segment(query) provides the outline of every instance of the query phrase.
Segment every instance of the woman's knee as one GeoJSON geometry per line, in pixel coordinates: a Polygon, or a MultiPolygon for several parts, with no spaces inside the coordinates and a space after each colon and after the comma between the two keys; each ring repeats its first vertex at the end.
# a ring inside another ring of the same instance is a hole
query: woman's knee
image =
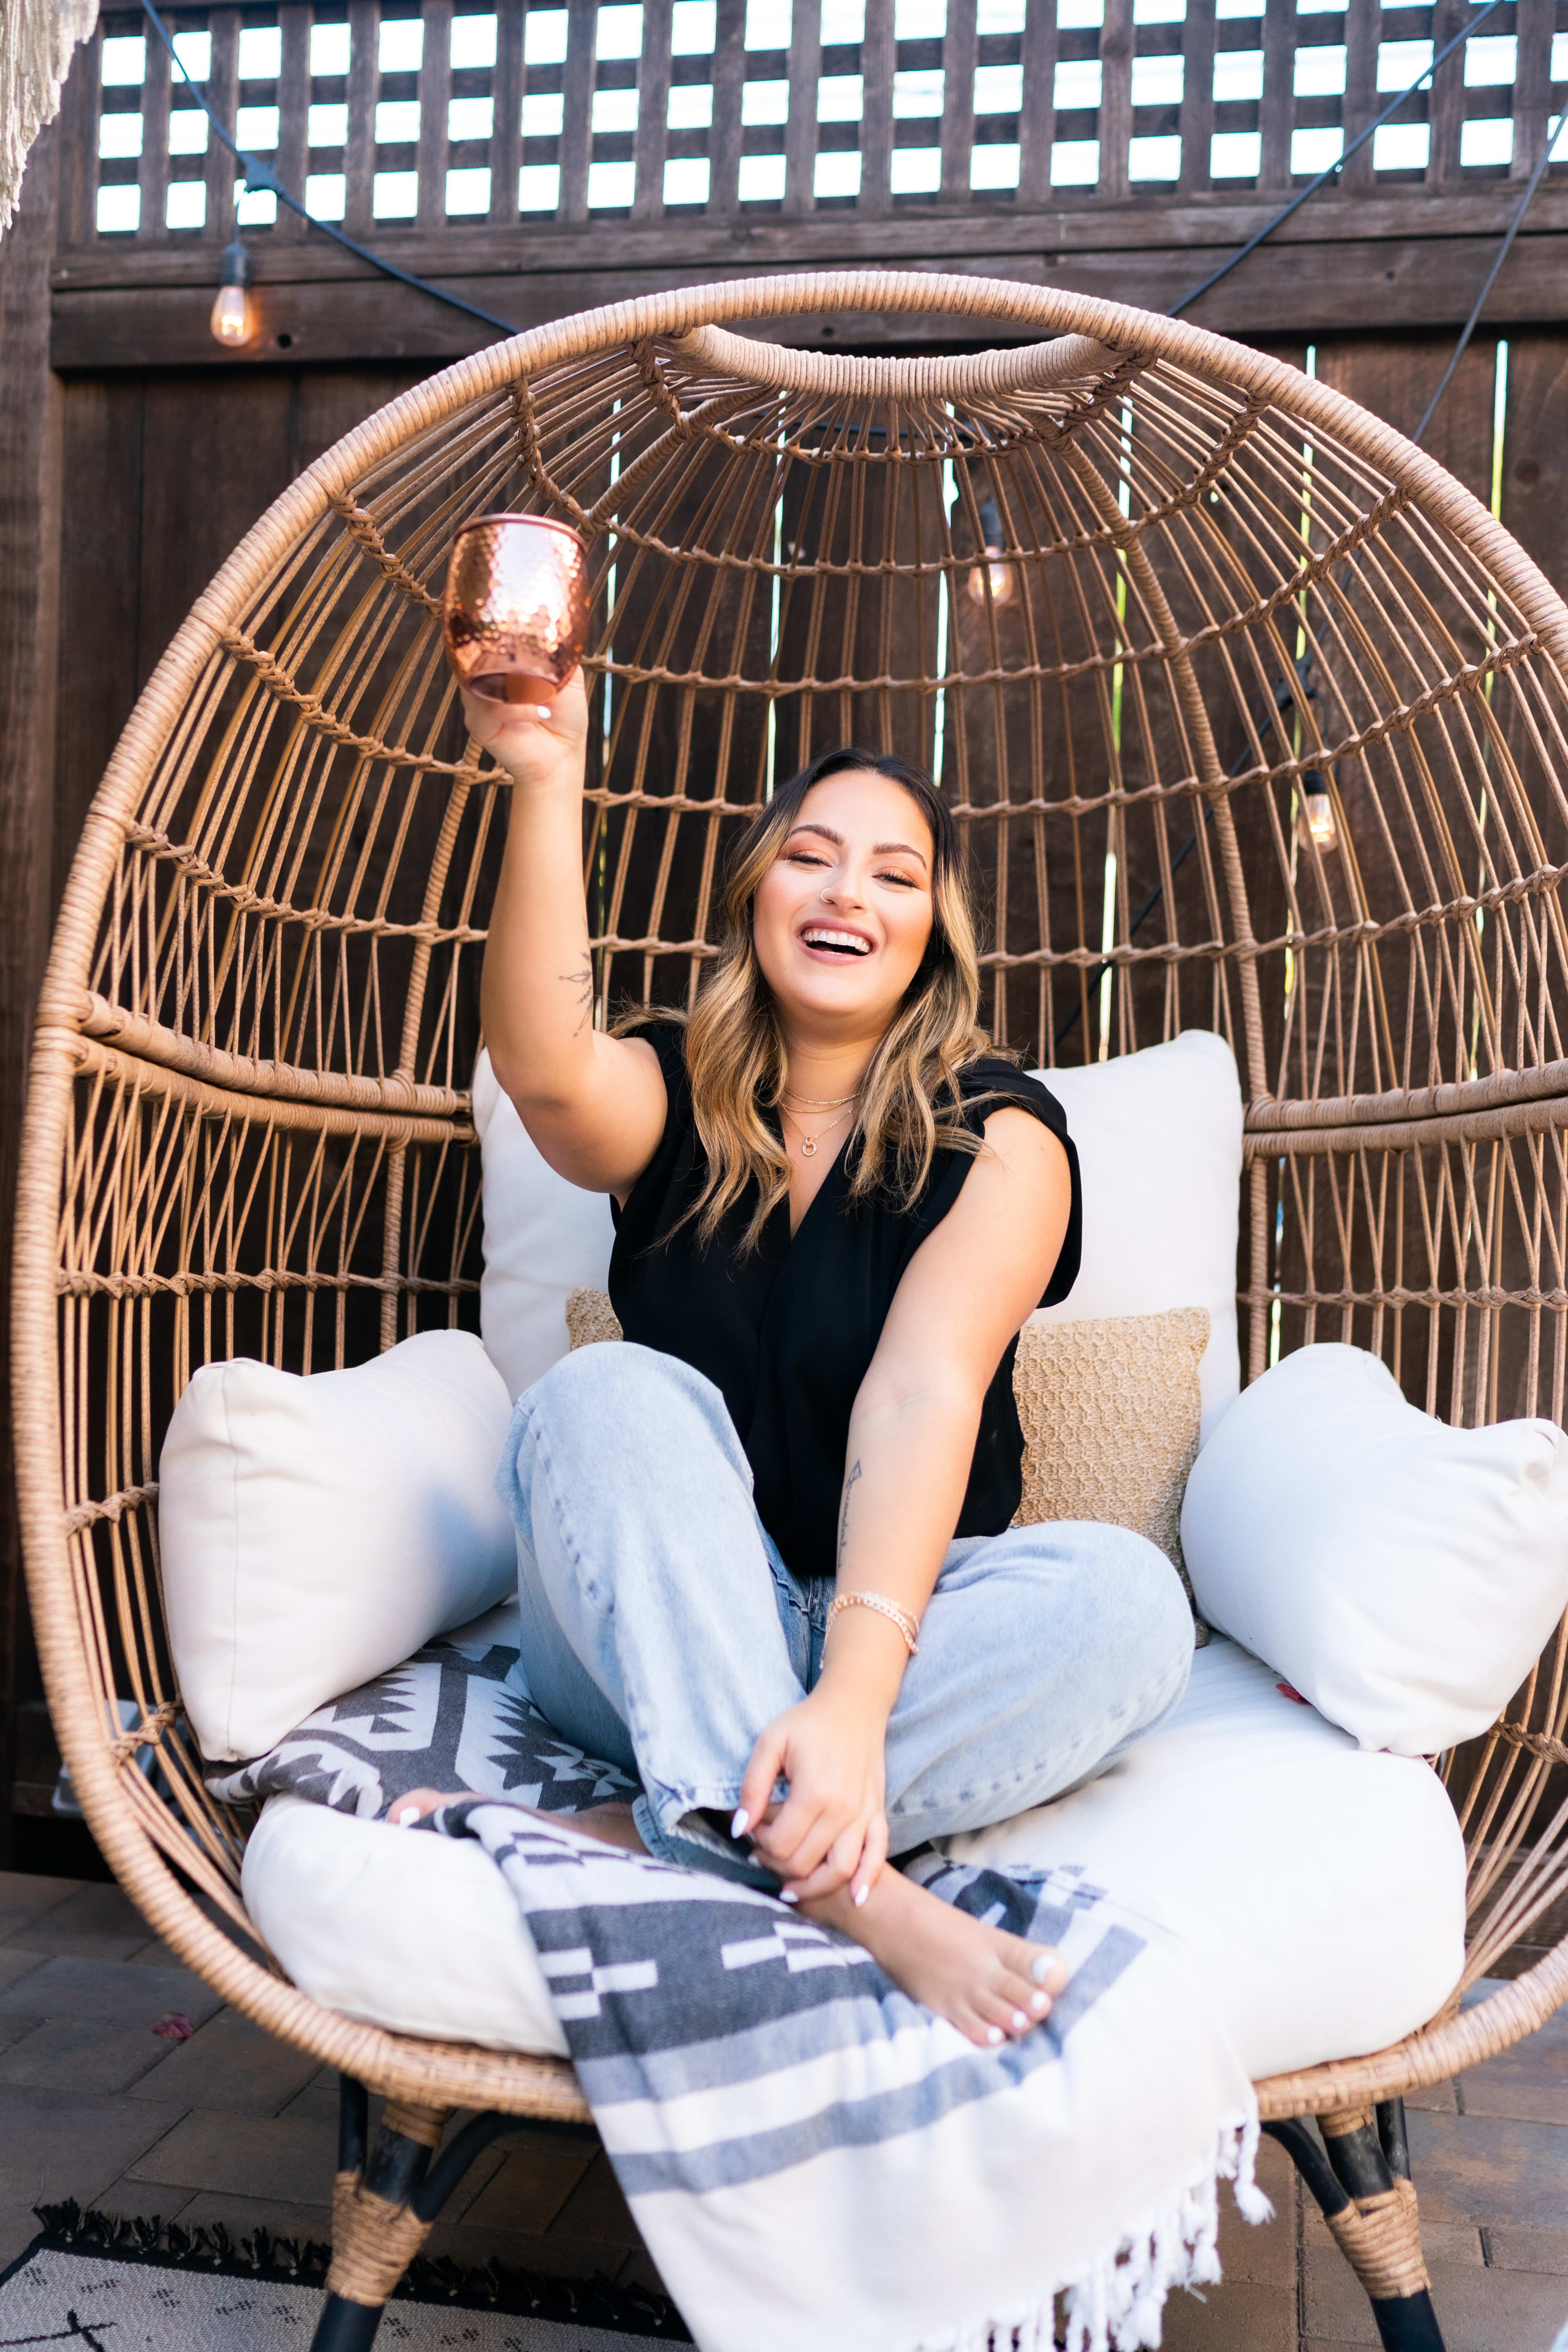
{"type": "Polygon", "coordinates": [[[1157,1685],[1175,1680],[1179,1689],[1189,1669],[1194,1643],[1193,1618],[1182,1580],[1167,1555],[1148,1538],[1133,1530],[1105,1523],[1058,1522],[1010,1532],[1009,1542],[1024,1538],[1026,1549],[1036,1549],[1052,1603],[1097,1627],[1104,1643],[1113,1649],[1130,1682],[1157,1685]]]}

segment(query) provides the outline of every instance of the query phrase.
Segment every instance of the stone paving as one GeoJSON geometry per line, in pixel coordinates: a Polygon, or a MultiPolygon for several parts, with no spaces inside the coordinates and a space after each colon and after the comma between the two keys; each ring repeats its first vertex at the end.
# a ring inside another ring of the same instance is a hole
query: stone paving
{"type": "MultiPolygon", "coordinates": [[[[34,2234],[33,2205],[68,2198],[124,2214],[224,2223],[237,2236],[261,2224],[295,2238],[327,2238],[335,2151],[335,2081],[226,2009],[156,1940],[116,1886],[0,1873],[0,2267],[34,2234]],[[173,2013],[197,2029],[189,2040],[171,2043],[152,2029],[173,2013]]],[[[1547,2352],[1568,2315],[1568,2011],[1521,2049],[1410,2103],[1410,2138],[1435,2299],[1449,2352],[1547,2352]]],[[[1165,2352],[1348,2352],[1377,2342],[1365,2301],[1280,2150],[1265,2141],[1260,2176],[1277,2208],[1273,2222],[1253,2230],[1228,2213],[1221,2234],[1227,2278],[1204,2299],[1177,2296],[1167,2308],[1165,2352]]],[[[601,2153],[522,2135],[486,2153],[453,2200],[429,2247],[476,2266],[493,2257],[539,2272],[658,2283],[601,2153]]]]}

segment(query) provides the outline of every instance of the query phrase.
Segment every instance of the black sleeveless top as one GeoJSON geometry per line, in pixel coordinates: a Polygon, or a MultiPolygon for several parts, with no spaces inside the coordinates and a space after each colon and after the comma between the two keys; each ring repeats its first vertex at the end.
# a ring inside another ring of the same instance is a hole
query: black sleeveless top
{"type": "MultiPolygon", "coordinates": [[[[750,1186],[705,1249],[694,1218],[666,1237],[700,1187],[706,1163],[695,1129],[681,1027],[659,1023],[639,1032],[659,1055],[669,1106],[660,1145],[616,1216],[608,1288],[626,1339],[682,1359],[720,1389],[753,1472],[756,1507],[786,1563],[798,1577],[831,1576],[850,1415],[901,1277],[916,1250],[955,1203],[972,1162],[970,1154],[937,1150],[925,1190],[909,1211],[878,1200],[850,1202],[841,1149],[791,1240],[788,1201],[779,1203],[750,1255],[736,1253],[756,1202],[750,1186]]],[[[1022,1439],[1011,1387],[1016,1339],[1009,1343],[984,1400],[970,1475],[955,1534],[994,1535],[1008,1528],[1020,1502],[1022,1439]]],[[[1071,1172],[1071,1205],[1066,1238],[1040,1305],[1066,1297],[1079,1271],[1082,1229],[1079,1169],[1061,1107],[1046,1088],[1001,1059],[981,1058],[960,1072],[964,1123],[978,1135],[988,1112],[1011,1105],[1029,1110],[1063,1141],[1071,1172]]]]}

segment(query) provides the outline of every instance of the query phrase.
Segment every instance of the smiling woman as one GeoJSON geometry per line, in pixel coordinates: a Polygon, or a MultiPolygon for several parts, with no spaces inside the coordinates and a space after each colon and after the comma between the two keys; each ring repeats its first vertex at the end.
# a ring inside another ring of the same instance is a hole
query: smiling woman
{"type": "Polygon", "coordinates": [[[1031,2032],[1064,1980],[1055,1953],[969,1916],[887,1864],[945,1834],[1002,1819],[1095,1773],[1169,1711],[1186,1683],[1193,1628],[1176,1571],[1152,1544],[1122,1529],[1056,1523],[1016,1529],[1023,1450],[1010,1377],[1019,1326],[1036,1307],[1065,1297],[1078,1270],[1081,1221],[1077,1160],[1055,1097],[991,1050],[977,1025],[977,953],[952,817],[928,775],[897,759],[846,749],[823,755],[780,789],[736,848],[719,954],[690,1016],[644,1013],[597,1032],[580,851],[586,702],[575,676],[548,709],[465,698],[468,725],[513,777],[511,822],[486,950],[483,1012],[494,1069],[546,1159],[573,1183],[612,1194],[617,1227],[609,1290],[628,1344],[567,1357],[519,1400],[501,1471],[519,1536],[523,1664],[530,1694],[559,1733],[636,1774],[643,1794],[589,1825],[594,1834],[769,1889],[860,1941],[908,1992],[983,2044],[1031,2032]]]}

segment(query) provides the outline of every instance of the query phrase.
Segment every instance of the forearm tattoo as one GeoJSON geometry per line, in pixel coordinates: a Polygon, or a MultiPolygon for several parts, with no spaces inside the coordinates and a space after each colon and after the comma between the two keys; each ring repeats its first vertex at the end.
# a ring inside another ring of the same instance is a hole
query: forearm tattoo
{"type": "Polygon", "coordinates": [[[857,1459],[846,1476],[841,1513],[836,1572],[841,1573],[843,1556],[847,1542],[851,1489],[862,1475],[861,1462],[857,1459]]]}
{"type": "Polygon", "coordinates": [[[562,983],[577,990],[580,1015],[574,1034],[579,1034],[591,1023],[593,1009],[594,983],[591,959],[586,956],[577,971],[558,975],[562,983]]]}

